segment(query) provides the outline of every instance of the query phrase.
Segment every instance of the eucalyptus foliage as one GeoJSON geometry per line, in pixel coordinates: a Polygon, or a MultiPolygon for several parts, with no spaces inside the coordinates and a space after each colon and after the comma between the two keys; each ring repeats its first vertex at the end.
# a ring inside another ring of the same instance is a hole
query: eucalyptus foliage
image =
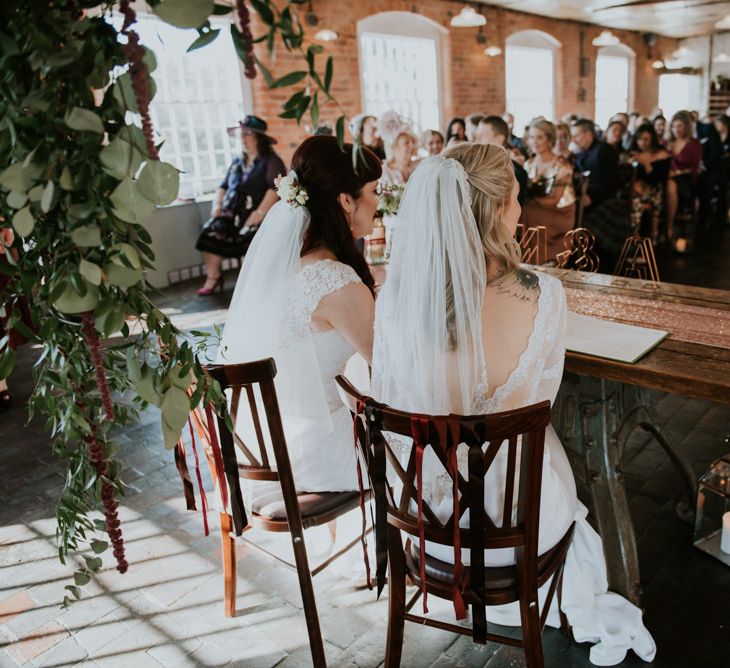
{"type": "MultiPolygon", "coordinates": [[[[39,345],[40,353],[33,369],[35,383],[29,414],[45,417],[54,453],[67,463],[65,485],[57,506],[59,557],[63,562],[71,551],[88,551],[65,600],[66,604],[103,564],[98,556],[108,547],[98,532],[108,532],[120,571],[126,570],[114,495],[123,493],[112,435],[150,404],[159,407],[165,447],[174,448],[191,409],[203,400],[225,410],[219,386],[207,376],[196,354],[200,346],[177,330],[153,302],[143,272],[154,267],[155,259],[145,222],[156,206],[170,204],[178,194],[178,169],[157,159],[146,106],[154,94],[154,56],[148,49],[140,63],[135,63],[134,15],[129,1],[120,3],[127,20],[120,34],[105,17],[113,5],[95,0],[4,0],[0,5],[0,229],[11,227],[15,236],[13,248],[0,257],[0,270],[9,280],[0,297],[0,314],[9,317],[8,325],[39,345]],[[106,521],[92,521],[88,515],[102,504],[106,521]],[[26,298],[32,322],[23,319],[19,298],[26,298]],[[144,129],[129,121],[140,113],[144,129]]],[[[336,105],[331,95],[332,63],[328,58],[321,78],[315,67],[321,46],[304,47],[304,33],[289,2],[281,11],[266,0],[250,0],[268,30],[256,40],[244,28],[230,27],[239,56],[251,59],[253,42],[265,42],[272,51],[278,34],[286,48],[300,53],[305,68],[276,79],[257,61],[257,66],[271,87],[304,84],[287,103],[281,116],[299,121],[308,110],[316,127],[321,96],[336,105]]],[[[149,3],[160,18],[180,27],[197,28],[199,35],[190,48],[203,48],[219,35],[208,23],[208,16],[230,12],[232,7],[214,5],[213,0],[167,0],[149,3]]],[[[11,373],[15,357],[7,335],[0,340],[0,379],[11,373]]],[[[337,122],[338,138],[343,142],[344,116],[337,122]]],[[[235,2],[239,18],[248,12],[241,2],[235,2]]]]}

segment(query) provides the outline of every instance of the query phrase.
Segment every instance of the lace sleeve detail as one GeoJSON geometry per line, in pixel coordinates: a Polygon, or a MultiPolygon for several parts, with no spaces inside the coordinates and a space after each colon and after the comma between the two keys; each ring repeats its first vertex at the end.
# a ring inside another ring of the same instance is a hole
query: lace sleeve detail
{"type": "Polygon", "coordinates": [[[296,277],[289,304],[290,324],[297,334],[305,335],[310,325],[312,315],[322,298],[354,282],[361,282],[360,278],[353,268],[343,263],[331,260],[324,260],[305,265],[296,277]]]}

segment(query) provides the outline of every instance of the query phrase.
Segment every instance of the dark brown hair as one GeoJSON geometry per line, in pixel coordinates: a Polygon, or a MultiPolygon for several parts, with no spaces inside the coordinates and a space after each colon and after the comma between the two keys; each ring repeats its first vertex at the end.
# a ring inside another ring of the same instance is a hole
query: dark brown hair
{"type": "Polygon", "coordinates": [[[352,267],[367,287],[374,293],[374,280],[362,254],[358,251],[346,218],[337,198],[340,193],[345,193],[357,199],[363,186],[379,179],[382,173],[381,162],[373,152],[364,147],[355,156],[356,169],[353,165],[353,146],[347,143],[341,149],[335,137],[325,136],[313,136],[302,142],[293,156],[291,167],[297,174],[300,183],[306,188],[309,198],[306,205],[311,215],[311,220],[305,236],[301,252],[302,256],[318,248],[325,248],[331,251],[339,261],[352,267]]]}

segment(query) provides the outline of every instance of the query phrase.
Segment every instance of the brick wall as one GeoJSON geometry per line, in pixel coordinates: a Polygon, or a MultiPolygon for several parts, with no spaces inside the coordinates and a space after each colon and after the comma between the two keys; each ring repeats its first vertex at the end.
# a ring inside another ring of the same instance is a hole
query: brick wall
{"type": "MultiPolygon", "coordinates": [[[[334,56],[333,94],[342,105],[348,117],[361,112],[357,21],[383,11],[414,11],[449,29],[442,54],[444,69],[442,97],[444,118],[476,112],[502,113],[505,103],[505,55],[490,58],[483,54],[484,46],[476,43],[477,28],[450,28],[450,17],[461,10],[463,3],[438,0],[420,0],[417,4],[400,0],[359,0],[352,2],[341,0],[314,0],[313,7],[320,20],[319,26],[337,30],[340,39],[325,45],[325,53],[334,56]]],[[[533,29],[544,31],[560,42],[556,66],[556,111],[558,116],[572,111],[592,118],[594,112],[595,64],[597,48],[590,43],[603,30],[599,26],[549,18],[486,6],[487,25],[483,28],[489,45],[497,45],[504,49],[506,38],[518,30],[533,29]],[[588,76],[580,78],[579,65],[580,31],[584,31],[584,53],[591,61],[588,76]],[[583,103],[577,98],[580,81],[587,94],[583,103]]],[[[254,112],[269,121],[271,133],[279,139],[279,152],[286,161],[306,133],[295,122],[278,118],[282,105],[296,88],[269,91],[260,75],[252,83],[254,112]]],[[[641,34],[637,32],[611,30],[636,53],[634,108],[647,115],[658,102],[658,76],[652,68],[641,34]]],[[[278,46],[274,63],[269,59],[265,47],[257,44],[257,54],[270,68],[275,77],[293,69],[302,69],[301,60],[278,46]]],[[[677,41],[660,37],[653,54],[668,54],[676,48],[677,41]]],[[[338,114],[336,109],[326,107],[322,109],[322,120],[333,120],[338,114]]],[[[261,25],[256,25],[253,33],[261,34],[261,25]]]]}

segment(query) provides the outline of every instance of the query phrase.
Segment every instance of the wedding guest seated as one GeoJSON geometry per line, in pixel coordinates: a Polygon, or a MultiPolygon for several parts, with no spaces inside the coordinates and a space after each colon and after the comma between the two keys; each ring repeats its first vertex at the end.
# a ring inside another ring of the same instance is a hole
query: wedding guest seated
{"type": "Polygon", "coordinates": [[[514,133],[514,121],[515,123],[514,115],[508,112],[504,112],[502,118],[507,124],[510,134],[508,138],[508,143],[511,148],[514,149],[520,153],[523,159],[527,158],[529,154],[528,146],[525,141],[514,133]]]}
{"type": "Polygon", "coordinates": [[[367,147],[382,160],[385,156],[382,139],[378,133],[378,122],[375,116],[362,113],[353,117],[350,121],[348,126],[351,134],[354,140],[359,142],[361,146],[367,147]]]}
{"type": "Polygon", "coordinates": [[[507,123],[499,116],[494,115],[483,118],[480,122],[476,134],[475,143],[488,144],[493,144],[507,149],[510,153],[515,173],[519,188],[518,199],[521,206],[526,200],[527,194],[528,180],[527,173],[520,163],[512,157],[512,151],[508,145],[509,131],[507,123]]]}
{"type": "Polygon", "coordinates": [[[475,141],[475,135],[479,124],[481,120],[485,117],[484,114],[476,113],[472,113],[466,117],[465,128],[465,133],[467,141],[471,142],[475,141]]]}
{"type": "Polygon", "coordinates": [[[702,145],[702,165],[698,180],[697,188],[699,201],[699,222],[703,224],[717,217],[717,199],[716,195],[721,174],[722,150],[722,145],[719,134],[711,118],[703,118],[703,120],[695,122],[695,135],[702,145]]]}
{"type": "Polygon", "coordinates": [[[603,139],[605,143],[615,150],[619,158],[619,162],[623,162],[627,154],[624,148],[624,137],[626,133],[626,128],[618,119],[610,122],[605,131],[603,139]]]}
{"type": "Polygon", "coordinates": [[[602,270],[611,271],[620,252],[628,229],[628,212],[617,197],[619,186],[619,161],[617,151],[597,139],[594,121],[587,119],[578,119],[571,128],[572,140],[578,150],[575,161],[575,169],[581,172],[590,172],[588,189],[583,201],[584,209],[584,227],[590,228],[596,237],[596,249],[601,260],[600,265],[602,270]]]}
{"type": "Polygon", "coordinates": [[[639,224],[642,234],[650,236],[654,243],[658,240],[659,225],[663,206],[665,190],[672,158],[671,154],[661,146],[653,126],[648,123],[637,128],[630,150],[630,159],[636,166],[636,175],[633,183],[632,202],[632,213],[635,219],[634,224],[639,224]]]}
{"type": "Polygon", "coordinates": [[[573,158],[573,155],[570,149],[571,136],[570,131],[570,127],[567,123],[560,122],[555,123],[556,135],[556,145],[554,151],[557,155],[567,160],[572,162],[573,158]]]}
{"type": "Polygon", "coordinates": [[[443,135],[438,130],[427,130],[423,133],[421,142],[423,147],[425,148],[429,155],[437,155],[441,153],[444,148],[445,143],[443,135]]]}
{"type": "Polygon", "coordinates": [[[465,125],[465,120],[460,117],[455,117],[451,119],[447,128],[445,140],[446,146],[450,146],[459,143],[467,141],[465,125]]]}
{"type": "Polygon", "coordinates": [[[524,164],[529,180],[527,201],[522,210],[522,222],[527,227],[545,226],[547,231],[547,260],[555,260],[557,254],[565,250],[564,239],[566,233],[573,229],[575,220],[575,193],[573,187],[573,168],[570,162],[554,152],[557,136],[556,128],[550,121],[541,120],[531,123],[528,139],[528,143],[533,156],[524,164]]]}
{"type": "MultiPolygon", "coordinates": [[[[353,491],[358,489],[357,464],[352,439],[352,418],[339,398],[333,376],[344,372],[346,361],[357,352],[370,362],[373,342],[374,281],[364,257],[355,249],[354,239],[371,233],[377,205],[376,188],[382,165],[376,155],[365,147],[354,166],[351,143],[341,149],[334,137],[316,136],[304,140],[292,158],[292,171],[277,185],[281,199],[270,211],[240,273],[218,352],[217,363],[232,364],[274,357],[277,369],[276,386],[283,428],[286,432],[293,476],[297,492],[353,491]]],[[[279,483],[252,482],[247,497],[260,499],[279,489],[279,483]]],[[[240,415],[235,429],[247,443],[254,429],[250,416],[240,415]]]]}
{"type": "Polygon", "coordinates": [[[218,289],[223,291],[222,261],[224,257],[237,258],[245,255],[253,236],[269,210],[278,199],[275,190],[275,179],[286,172],[285,165],[272,148],[277,140],[267,134],[267,122],[255,116],[249,115],[240,123],[243,155],[234,159],[216,193],[210,219],[204,224],[195,247],[202,252],[206,270],[206,282],[196,293],[200,296],[210,296],[218,289]]]}
{"type": "MultiPolygon", "coordinates": [[[[464,144],[447,149],[442,156],[426,158],[406,189],[402,204],[403,234],[396,243],[387,278],[377,301],[372,372],[372,396],[392,408],[430,415],[483,415],[516,409],[541,401],[554,402],[560,385],[565,355],[567,306],[560,280],[543,272],[535,273],[521,269],[519,248],[513,238],[520,215],[516,184],[508,154],[492,145],[464,144]]],[[[642,620],[642,611],[618,594],[609,592],[601,537],[587,520],[588,510],[578,499],[575,479],[565,450],[553,427],[545,431],[544,458],[534,480],[519,483],[539,485],[541,491],[537,554],[547,554],[571,526],[575,528],[562,576],[563,588],[546,620],[549,625],[559,626],[558,605],[566,613],[576,639],[596,644],[590,649],[590,663],[603,666],[619,665],[631,649],[644,661],[653,661],[657,648],[642,620]]],[[[435,456],[431,448],[420,449],[418,481],[413,476],[415,447],[391,440],[394,453],[411,474],[409,484],[418,485],[424,503],[445,526],[464,510],[454,506],[465,502],[463,487],[456,492],[444,467],[452,464],[435,456]]],[[[505,444],[490,465],[483,484],[484,508],[493,523],[501,527],[505,511],[519,514],[517,495],[506,497],[505,481],[511,474],[505,444]]],[[[520,604],[516,603],[486,607],[486,619],[496,625],[521,626],[520,604]]],[[[523,550],[508,548],[484,551],[484,563],[492,568],[522,563],[523,550]]],[[[454,565],[455,547],[428,541],[421,546],[425,554],[454,565]]],[[[454,448],[455,466],[463,477],[469,478],[469,448],[454,448]]],[[[472,552],[462,543],[461,564],[471,565],[472,552]]],[[[549,581],[536,594],[543,601],[549,581]]],[[[469,527],[468,513],[463,513],[462,528],[469,527]]],[[[395,484],[391,492],[398,501],[401,492],[395,484]]],[[[517,459],[526,443],[517,441],[517,459]]]]}
{"type": "Polygon", "coordinates": [[[666,119],[663,115],[659,115],[654,117],[652,123],[658,138],[660,144],[666,147],[667,143],[666,132],[666,119]]]}
{"type": "Polygon", "coordinates": [[[702,147],[698,139],[693,137],[693,119],[688,111],[679,111],[674,114],[671,121],[668,148],[674,156],[670,171],[670,178],[667,184],[667,236],[677,253],[686,253],[688,232],[687,223],[691,224],[695,213],[698,177],[700,172],[702,157],[702,147]],[[680,214],[683,222],[682,230],[678,230],[675,239],[675,221],[680,214]]]}
{"type": "Polygon", "coordinates": [[[386,157],[383,163],[383,170],[381,183],[388,185],[405,185],[418,163],[414,160],[418,146],[418,139],[413,130],[410,122],[394,111],[388,111],[381,115],[378,122],[378,131],[383,141],[386,157]]]}

